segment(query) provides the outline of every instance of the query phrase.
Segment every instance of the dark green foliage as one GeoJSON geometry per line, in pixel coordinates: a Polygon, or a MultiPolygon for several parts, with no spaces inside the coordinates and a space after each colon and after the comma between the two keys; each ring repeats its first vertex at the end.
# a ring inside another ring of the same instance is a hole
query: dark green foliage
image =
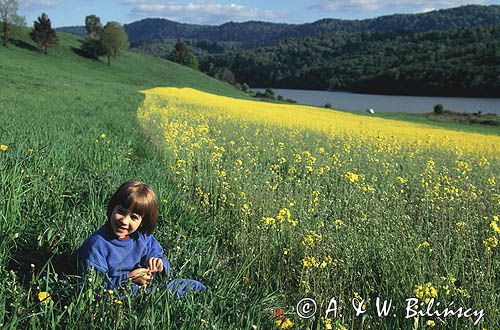
{"type": "Polygon", "coordinates": [[[87,34],[85,39],[82,44],[81,48],[82,52],[86,54],[89,57],[97,59],[100,56],[106,55],[106,49],[102,41],[103,29],[100,18],[95,15],[90,15],[85,17],[85,27],[87,34]]]}
{"type": "Polygon", "coordinates": [[[231,83],[235,83],[235,81],[236,81],[233,73],[226,67],[224,67],[217,75],[216,73],[216,78],[221,79],[219,80],[225,81],[231,83]]]}
{"type": "Polygon", "coordinates": [[[268,88],[265,90],[265,94],[264,94],[266,98],[269,98],[274,99],[276,96],[272,88],[268,88]]]}
{"type": "Polygon", "coordinates": [[[111,21],[107,23],[103,30],[102,34],[101,39],[102,44],[105,50],[105,54],[108,59],[108,67],[110,64],[110,59],[111,57],[115,58],[119,55],[121,51],[128,49],[128,40],[124,30],[120,23],[111,21]]]}
{"type": "Polygon", "coordinates": [[[245,81],[254,86],[271,86],[278,88],[314,89],[323,90],[345,90],[386,94],[478,96],[500,96],[500,25],[442,31],[418,32],[380,32],[352,33],[342,32],[323,34],[313,38],[293,39],[282,42],[272,47],[263,47],[236,53],[232,52],[222,56],[208,56],[202,59],[200,66],[202,71],[209,73],[208,64],[213,67],[212,72],[219,67],[228,67],[240,81],[245,81]]]}
{"type": "Polygon", "coordinates": [[[37,43],[42,48],[45,55],[47,54],[47,49],[55,45],[59,40],[55,31],[51,28],[51,24],[50,20],[46,14],[42,13],[34,23],[34,27],[30,35],[33,41],[37,43]]]}
{"type": "Polygon", "coordinates": [[[100,39],[93,38],[87,37],[82,43],[81,50],[89,57],[97,59],[100,56],[102,56],[106,54],[106,50],[100,39]]]}
{"type": "Polygon", "coordinates": [[[436,105],[435,105],[433,109],[434,109],[434,113],[440,115],[444,113],[444,108],[442,104],[438,104],[436,105]]]}
{"type": "Polygon", "coordinates": [[[168,57],[168,60],[181,64],[194,69],[198,70],[198,62],[194,55],[190,53],[188,48],[186,44],[182,42],[178,42],[175,46],[174,50],[172,51],[168,57]]]}
{"type": "Polygon", "coordinates": [[[85,19],[85,27],[87,34],[87,36],[94,38],[100,38],[102,34],[103,30],[103,27],[101,23],[100,18],[95,15],[87,15],[85,19]]]}
{"type": "Polygon", "coordinates": [[[248,84],[246,83],[244,83],[240,86],[242,87],[241,89],[244,93],[248,93],[250,90],[250,88],[248,84]]]}

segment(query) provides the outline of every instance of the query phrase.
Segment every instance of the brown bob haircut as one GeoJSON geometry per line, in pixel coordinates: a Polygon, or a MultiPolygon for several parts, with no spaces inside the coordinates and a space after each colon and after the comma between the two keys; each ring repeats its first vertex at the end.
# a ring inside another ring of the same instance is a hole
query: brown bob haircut
{"type": "Polygon", "coordinates": [[[129,212],[139,214],[142,218],[142,222],[139,230],[147,235],[151,235],[157,223],[158,209],[158,203],[156,195],[150,186],[141,181],[127,181],[121,185],[113,195],[109,201],[107,209],[107,216],[109,221],[115,207],[120,205],[129,212]]]}

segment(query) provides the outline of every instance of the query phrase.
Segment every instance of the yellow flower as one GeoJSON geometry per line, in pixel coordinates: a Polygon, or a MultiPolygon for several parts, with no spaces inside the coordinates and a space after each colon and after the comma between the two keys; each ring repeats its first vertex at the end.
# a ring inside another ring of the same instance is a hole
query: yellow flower
{"type": "Polygon", "coordinates": [[[114,299],[113,302],[118,305],[122,305],[124,303],[122,301],[118,299],[114,299]]]}
{"type": "Polygon", "coordinates": [[[406,179],[402,177],[398,176],[397,179],[400,184],[404,184],[408,183],[408,179],[406,179]]]}
{"type": "Polygon", "coordinates": [[[322,316],[322,321],[323,321],[325,326],[325,330],[333,330],[332,321],[332,319],[330,318],[326,318],[325,320],[322,316]]]}
{"type": "Polygon", "coordinates": [[[277,326],[282,329],[289,329],[293,327],[294,325],[294,323],[288,318],[283,319],[277,320],[275,321],[277,326]]]}
{"type": "Polygon", "coordinates": [[[100,136],[101,139],[105,139],[106,138],[106,134],[102,133],[100,136]]]}
{"type": "Polygon", "coordinates": [[[456,230],[459,231],[465,226],[465,222],[463,221],[458,221],[460,222],[456,222],[455,225],[456,230]]]}
{"type": "Polygon", "coordinates": [[[485,250],[488,252],[497,247],[498,243],[498,241],[497,237],[493,236],[488,238],[487,238],[484,240],[483,241],[484,247],[485,245],[485,250]]]}
{"type": "Polygon", "coordinates": [[[496,184],[496,178],[493,174],[492,176],[488,178],[487,183],[492,186],[495,186],[496,184]]]}
{"type": "Polygon", "coordinates": [[[435,321],[433,320],[429,320],[426,322],[427,326],[432,327],[436,326],[435,325],[435,321]]]}
{"type": "Polygon", "coordinates": [[[40,292],[39,292],[37,296],[39,301],[42,303],[49,303],[51,300],[50,294],[48,292],[42,291],[40,292]]]}
{"type": "Polygon", "coordinates": [[[428,252],[432,252],[432,249],[430,247],[430,243],[426,241],[422,242],[424,243],[419,244],[415,250],[418,251],[423,251],[427,249],[430,251],[428,252]]]}
{"type": "Polygon", "coordinates": [[[7,151],[8,147],[9,146],[4,145],[0,145],[0,150],[4,152],[7,151]]]}
{"type": "Polygon", "coordinates": [[[318,267],[319,266],[319,262],[317,261],[315,257],[311,256],[307,256],[302,259],[302,263],[303,267],[307,269],[308,268],[318,267]]]}
{"type": "Polygon", "coordinates": [[[344,178],[347,182],[354,183],[359,182],[359,175],[355,173],[351,172],[348,172],[344,174],[344,178]]]}
{"type": "Polygon", "coordinates": [[[500,234],[500,227],[498,225],[497,221],[492,221],[490,225],[491,229],[496,233],[500,234]]]}

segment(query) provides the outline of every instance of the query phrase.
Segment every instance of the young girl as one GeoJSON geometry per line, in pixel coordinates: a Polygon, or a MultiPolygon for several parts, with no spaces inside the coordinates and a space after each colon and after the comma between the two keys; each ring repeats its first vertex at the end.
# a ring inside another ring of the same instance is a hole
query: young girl
{"type": "MultiPolygon", "coordinates": [[[[163,249],[152,234],[157,222],[158,205],[156,196],[151,187],[140,181],[129,181],[122,184],[110,199],[107,209],[107,222],[91,235],[76,252],[79,261],[85,272],[92,268],[106,275],[109,289],[118,288],[130,281],[134,282],[133,291],[137,290],[138,286],[145,286],[157,274],[166,278],[170,271],[170,265],[163,255],[163,249]]],[[[177,297],[183,296],[188,292],[194,290],[204,290],[205,286],[195,280],[176,279],[167,284],[167,288],[171,291],[177,291],[177,297]]]]}

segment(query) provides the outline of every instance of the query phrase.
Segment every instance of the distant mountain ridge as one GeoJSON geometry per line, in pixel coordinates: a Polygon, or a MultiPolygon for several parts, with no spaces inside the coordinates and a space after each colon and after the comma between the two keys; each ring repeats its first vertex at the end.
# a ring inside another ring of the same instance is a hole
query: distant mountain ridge
{"type": "MultiPolygon", "coordinates": [[[[161,18],[149,18],[123,25],[132,44],[175,38],[180,38],[204,40],[216,42],[239,42],[249,47],[273,44],[277,42],[291,38],[301,38],[318,35],[322,33],[343,31],[349,32],[386,31],[402,30],[417,31],[442,30],[456,28],[500,24],[500,5],[468,5],[459,7],[416,14],[396,14],[369,19],[359,20],[323,19],[310,23],[298,24],[272,23],[255,21],[241,22],[243,23],[230,22],[215,26],[180,23],[161,18]]],[[[85,28],[78,27],[63,27],[56,30],[77,34],[81,36],[85,35],[85,28]]]]}

